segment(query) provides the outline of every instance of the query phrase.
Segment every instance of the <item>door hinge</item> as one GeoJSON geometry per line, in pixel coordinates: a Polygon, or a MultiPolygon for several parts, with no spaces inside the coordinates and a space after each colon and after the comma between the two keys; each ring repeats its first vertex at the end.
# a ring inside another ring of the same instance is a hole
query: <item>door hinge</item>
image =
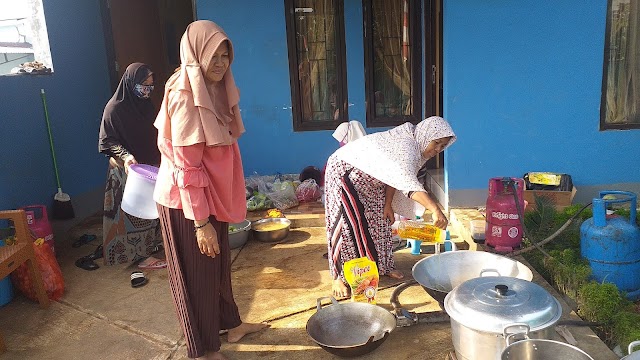
{"type": "Polygon", "coordinates": [[[119,67],[119,63],[116,61],[114,61],[114,66],[115,64],[114,68],[115,66],[115,71],[118,73],[120,69],[119,67]]]}
{"type": "Polygon", "coordinates": [[[111,0],[106,0],[106,4],[107,8],[109,8],[110,10],[111,6],[111,0]]]}
{"type": "Polygon", "coordinates": [[[434,65],[432,65],[432,84],[435,84],[436,82],[436,66],[434,65]]]}

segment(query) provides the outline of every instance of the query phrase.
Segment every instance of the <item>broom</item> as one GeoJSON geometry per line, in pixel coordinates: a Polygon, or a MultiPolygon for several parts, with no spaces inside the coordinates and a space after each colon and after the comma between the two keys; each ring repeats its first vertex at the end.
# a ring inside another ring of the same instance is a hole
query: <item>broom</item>
{"type": "Polygon", "coordinates": [[[54,201],[52,210],[52,217],[55,219],[64,220],[74,218],[75,216],[71,201],[70,196],[62,191],[59,176],[54,148],[52,135],[49,118],[45,94],[45,90],[41,88],[40,92],[43,105],[49,140],[52,157],[55,173],[57,185],[57,192],[54,196],[54,201]]]}

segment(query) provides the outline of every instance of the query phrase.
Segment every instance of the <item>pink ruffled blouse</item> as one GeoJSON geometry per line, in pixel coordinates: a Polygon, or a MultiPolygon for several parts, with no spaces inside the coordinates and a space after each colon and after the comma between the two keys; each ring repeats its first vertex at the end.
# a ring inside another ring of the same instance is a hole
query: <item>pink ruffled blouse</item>
{"type": "Polygon", "coordinates": [[[159,137],[158,145],[162,158],[154,193],[154,200],[158,203],[169,208],[182,209],[186,218],[193,220],[202,220],[214,215],[218,221],[232,223],[241,222],[246,216],[245,184],[241,158],[237,141],[230,145],[214,146],[207,146],[203,143],[186,146],[173,146],[170,139],[159,137]]]}

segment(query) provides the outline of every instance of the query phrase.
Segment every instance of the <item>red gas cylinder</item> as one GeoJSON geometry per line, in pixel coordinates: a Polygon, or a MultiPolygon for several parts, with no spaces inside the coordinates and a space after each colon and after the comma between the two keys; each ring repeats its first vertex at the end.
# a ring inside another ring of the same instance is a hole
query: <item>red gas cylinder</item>
{"type": "Polygon", "coordinates": [[[48,244],[54,253],[55,253],[54,237],[52,229],[48,219],[46,208],[44,205],[32,205],[23,207],[21,209],[25,210],[28,225],[37,238],[43,238],[46,244],[48,244]]]}
{"type": "Polygon", "coordinates": [[[516,188],[516,194],[522,214],[525,206],[523,194],[524,186],[524,180],[519,178],[497,177],[489,180],[489,191],[486,206],[486,225],[485,234],[486,238],[485,243],[499,252],[509,252],[521,246],[523,235],[522,227],[519,214],[514,196],[514,191],[513,184],[516,188]]]}

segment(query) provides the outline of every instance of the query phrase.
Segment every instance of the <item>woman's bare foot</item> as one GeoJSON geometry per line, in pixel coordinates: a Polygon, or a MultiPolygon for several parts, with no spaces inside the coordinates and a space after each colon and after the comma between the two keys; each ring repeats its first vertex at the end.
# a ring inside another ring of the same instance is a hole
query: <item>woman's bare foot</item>
{"type": "Polygon", "coordinates": [[[242,323],[238,327],[228,330],[228,334],[227,341],[231,343],[237,342],[243,337],[248,334],[260,331],[261,330],[270,326],[269,324],[265,323],[242,323]]]}
{"type": "Polygon", "coordinates": [[[224,356],[221,352],[211,352],[213,353],[208,353],[206,357],[207,360],[228,360],[228,358],[224,356]]]}
{"type": "Polygon", "coordinates": [[[332,293],[335,298],[340,298],[349,297],[350,295],[350,290],[344,282],[340,279],[337,279],[332,281],[332,293]]]}
{"type": "Polygon", "coordinates": [[[399,270],[393,270],[386,274],[386,275],[390,277],[390,278],[397,279],[402,279],[404,278],[404,274],[399,270]]]}
{"type": "Polygon", "coordinates": [[[205,356],[196,358],[198,360],[227,360],[229,359],[222,354],[223,353],[217,352],[208,352],[205,356]]]}

